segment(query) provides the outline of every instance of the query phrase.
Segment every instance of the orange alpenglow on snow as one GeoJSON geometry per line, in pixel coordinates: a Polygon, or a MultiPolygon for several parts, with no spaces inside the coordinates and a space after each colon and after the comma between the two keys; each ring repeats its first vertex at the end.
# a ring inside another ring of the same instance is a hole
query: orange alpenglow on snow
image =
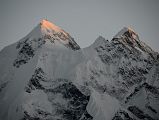
{"type": "Polygon", "coordinates": [[[54,30],[54,31],[58,32],[62,31],[59,27],[45,19],[44,19],[40,22],[41,26],[41,27],[54,30]]]}
{"type": "Polygon", "coordinates": [[[55,32],[59,33],[63,33],[65,36],[66,37],[70,36],[69,35],[69,34],[59,27],[45,19],[41,20],[40,24],[42,29],[47,30],[53,30],[55,32]]]}

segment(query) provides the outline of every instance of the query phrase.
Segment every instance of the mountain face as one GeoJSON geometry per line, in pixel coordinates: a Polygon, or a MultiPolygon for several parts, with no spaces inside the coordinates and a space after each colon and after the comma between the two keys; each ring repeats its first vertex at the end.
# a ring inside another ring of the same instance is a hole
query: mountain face
{"type": "Polygon", "coordinates": [[[151,49],[150,47],[140,40],[138,34],[129,28],[124,28],[110,41],[106,40],[100,35],[91,46],[81,49],[79,46],[69,34],[57,26],[46,20],[42,20],[29,34],[18,42],[4,48],[0,53],[0,120],[159,120],[159,54],[151,49]]]}

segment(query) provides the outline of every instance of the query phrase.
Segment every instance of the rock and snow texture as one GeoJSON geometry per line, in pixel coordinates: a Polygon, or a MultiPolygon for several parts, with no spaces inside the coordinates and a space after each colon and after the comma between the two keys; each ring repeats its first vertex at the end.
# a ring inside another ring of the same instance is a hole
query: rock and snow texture
{"type": "Polygon", "coordinates": [[[42,20],[35,29],[34,29],[25,37],[19,41],[3,49],[0,53],[0,120],[159,120],[159,54],[151,49],[150,47],[140,40],[138,34],[134,32],[134,30],[125,27],[110,41],[106,40],[100,35],[93,44],[87,48],[81,49],[79,46],[69,34],[57,26],[46,20],[42,20]]]}

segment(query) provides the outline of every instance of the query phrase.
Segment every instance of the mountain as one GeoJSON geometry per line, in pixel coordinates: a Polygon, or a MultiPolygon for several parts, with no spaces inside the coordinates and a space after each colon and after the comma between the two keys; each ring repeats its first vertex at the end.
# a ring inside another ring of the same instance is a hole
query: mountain
{"type": "Polygon", "coordinates": [[[4,48],[0,53],[0,120],[159,120],[159,54],[151,49],[150,47],[140,40],[138,34],[130,28],[125,27],[115,35],[110,42],[101,36],[98,37],[93,44],[86,48],[81,49],[80,47],[69,34],[54,24],[46,20],[42,20],[29,34],[17,42],[4,48]]]}

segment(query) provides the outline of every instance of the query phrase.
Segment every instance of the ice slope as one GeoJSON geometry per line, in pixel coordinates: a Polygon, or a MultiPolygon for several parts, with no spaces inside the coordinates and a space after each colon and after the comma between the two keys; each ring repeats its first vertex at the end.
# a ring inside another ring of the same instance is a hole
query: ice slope
{"type": "Polygon", "coordinates": [[[92,117],[93,115],[93,120],[111,120],[117,111],[119,110],[120,106],[119,102],[114,98],[110,96],[107,94],[100,94],[94,90],[92,88],[92,91],[89,102],[87,106],[87,108],[88,114],[89,112],[92,117]]]}
{"type": "Polygon", "coordinates": [[[86,48],[82,49],[79,46],[69,34],[54,24],[49,22],[48,20],[42,20],[28,35],[16,43],[5,48],[0,53],[0,120],[79,120],[139,120],[146,119],[155,120],[159,119],[159,83],[159,61],[159,54],[155,52],[147,45],[139,39],[139,37],[135,31],[129,28],[124,28],[110,41],[106,40],[100,35],[93,44],[86,48]]]}

